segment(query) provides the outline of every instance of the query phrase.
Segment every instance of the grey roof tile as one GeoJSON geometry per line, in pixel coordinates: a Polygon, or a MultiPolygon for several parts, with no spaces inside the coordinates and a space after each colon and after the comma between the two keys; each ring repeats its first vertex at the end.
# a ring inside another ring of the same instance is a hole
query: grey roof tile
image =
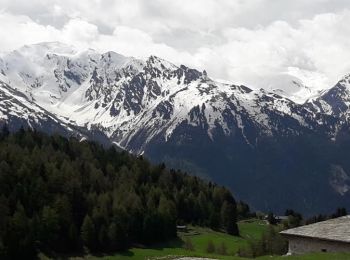
{"type": "Polygon", "coordinates": [[[286,230],[279,232],[283,235],[307,237],[326,240],[338,241],[350,243],[350,215],[342,217],[328,220],[316,223],[295,228],[286,230]]]}

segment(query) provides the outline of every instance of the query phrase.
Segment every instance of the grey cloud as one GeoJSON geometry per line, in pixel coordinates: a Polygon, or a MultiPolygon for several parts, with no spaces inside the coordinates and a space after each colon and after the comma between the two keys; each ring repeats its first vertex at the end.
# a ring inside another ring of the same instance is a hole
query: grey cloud
{"type": "Polygon", "coordinates": [[[252,85],[261,82],[261,78],[277,78],[285,74],[302,79],[304,83],[312,85],[325,85],[334,83],[344,73],[350,73],[350,33],[348,24],[350,24],[350,2],[346,0],[195,0],[154,0],[150,1],[140,0],[86,0],[82,1],[62,0],[0,0],[0,35],[3,40],[0,44],[0,50],[7,50],[25,44],[46,40],[56,40],[84,47],[92,47],[104,51],[109,49],[131,56],[147,56],[151,54],[159,55],[176,63],[182,63],[201,69],[205,69],[214,77],[252,85]],[[10,38],[5,36],[16,30],[16,35],[10,38]]]}

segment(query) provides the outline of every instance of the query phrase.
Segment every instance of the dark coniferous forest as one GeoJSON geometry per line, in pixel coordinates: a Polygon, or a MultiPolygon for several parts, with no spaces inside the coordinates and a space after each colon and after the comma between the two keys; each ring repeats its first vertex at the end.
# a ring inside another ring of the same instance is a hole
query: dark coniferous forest
{"type": "Polygon", "coordinates": [[[136,244],[148,245],[176,237],[176,225],[189,224],[200,225],[222,230],[234,235],[238,234],[236,222],[236,203],[230,192],[225,188],[178,171],[169,170],[163,165],[151,165],[146,159],[118,151],[112,147],[106,149],[93,142],[80,142],[75,138],[68,139],[58,136],[50,136],[37,132],[21,130],[11,135],[4,127],[0,135],[0,259],[27,259],[36,258],[38,252],[68,254],[85,252],[98,253],[120,251],[136,244]]]}

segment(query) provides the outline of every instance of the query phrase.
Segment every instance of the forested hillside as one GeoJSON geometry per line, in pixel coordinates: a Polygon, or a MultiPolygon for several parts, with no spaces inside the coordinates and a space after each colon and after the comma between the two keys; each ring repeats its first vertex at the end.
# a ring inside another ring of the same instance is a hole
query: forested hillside
{"type": "Polygon", "coordinates": [[[224,230],[231,234],[238,234],[236,222],[236,203],[230,192],[224,188],[178,171],[166,169],[164,165],[151,165],[145,158],[133,156],[125,152],[119,152],[113,147],[106,149],[95,143],[64,138],[59,136],[48,136],[41,133],[21,130],[11,135],[4,127],[0,135],[0,259],[26,259],[35,258],[38,252],[66,254],[90,251],[94,253],[123,250],[134,244],[149,244],[176,237],[176,225],[189,223],[224,230]]]}

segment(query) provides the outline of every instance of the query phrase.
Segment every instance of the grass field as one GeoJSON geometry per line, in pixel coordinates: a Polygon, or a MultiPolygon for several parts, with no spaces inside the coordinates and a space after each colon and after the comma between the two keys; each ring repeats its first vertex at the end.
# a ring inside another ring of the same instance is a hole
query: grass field
{"type": "MultiPolygon", "coordinates": [[[[254,220],[252,221],[239,222],[239,226],[241,237],[236,237],[223,233],[214,231],[206,228],[194,227],[189,227],[188,232],[179,232],[178,234],[179,238],[170,242],[158,245],[152,248],[142,249],[144,248],[134,248],[120,254],[115,254],[117,255],[103,257],[103,259],[109,259],[114,260],[118,259],[123,260],[133,259],[138,260],[166,257],[171,258],[171,256],[189,256],[208,257],[222,259],[233,259],[234,256],[239,248],[247,244],[247,238],[259,238],[267,227],[263,221],[254,220]],[[216,253],[208,254],[206,249],[207,245],[210,240],[214,243],[215,247],[219,247],[223,242],[226,246],[228,255],[224,256],[216,253]],[[189,239],[193,246],[193,251],[186,250],[184,247],[184,241],[189,239]]],[[[93,260],[95,257],[91,257],[93,260]]]]}
{"type": "MultiPolygon", "coordinates": [[[[339,254],[320,253],[317,253],[313,254],[298,256],[291,256],[285,257],[287,256],[272,256],[274,257],[268,256],[256,258],[258,260],[266,260],[270,259],[277,260],[349,260],[350,258],[350,254],[345,254],[337,253],[339,254]]],[[[242,258],[237,258],[237,260],[242,260],[242,258]]],[[[236,260],[236,258],[233,258],[231,259],[236,260]]]]}
{"type": "MultiPolygon", "coordinates": [[[[133,248],[125,252],[111,256],[93,257],[95,256],[88,257],[88,259],[121,260],[133,260],[156,259],[172,259],[176,257],[183,256],[203,257],[228,260],[240,260],[245,259],[235,256],[237,250],[247,244],[247,240],[251,238],[258,239],[267,228],[267,226],[263,221],[253,220],[247,221],[239,222],[239,226],[241,237],[235,237],[205,228],[195,227],[189,227],[188,232],[179,232],[178,234],[179,238],[170,242],[158,245],[151,248],[133,248]],[[217,247],[224,242],[227,248],[227,255],[221,255],[217,253],[212,254],[208,254],[206,249],[209,240],[213,241],[216,247],[217,247]],[[184,246],[184,241],[188,240],[189,238],[192,243],[194,251],[185,250],[184,246]]],[[[283,256],[268,256],[256,258],[260,260],[274,259],[295,260],[350,260],[350,254],[331,254],[321,253],[302,256],[291,256],[287,257],[283,256]]]]}

